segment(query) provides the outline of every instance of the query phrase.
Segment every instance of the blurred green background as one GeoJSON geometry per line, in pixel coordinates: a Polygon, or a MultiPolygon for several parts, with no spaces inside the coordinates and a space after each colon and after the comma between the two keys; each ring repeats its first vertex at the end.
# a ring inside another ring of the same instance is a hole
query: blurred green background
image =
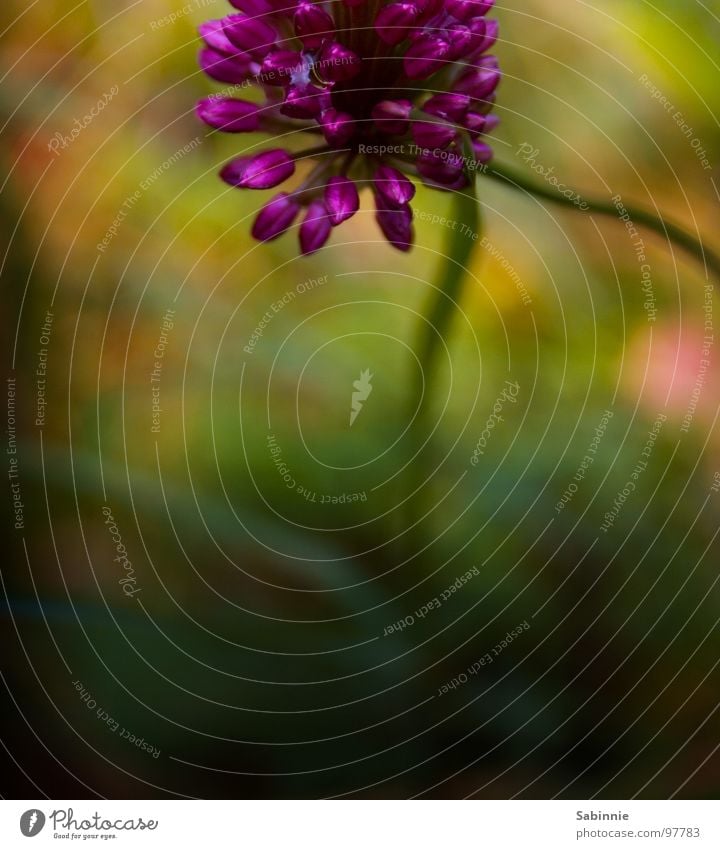
{"type": "MultiPolygon", "coordinates": [[[[718,784],[718,477],[718,378],[713,349],[696,398],[711,298],[703,269],[655,236],[643,232],[657,317],[650,322],[634,245],[620,222],[549,206],[483,177],[477,186],[485,225],[429,400],[434,440],[408,467],[408,412],[418,367],[410,351],[434,284],[440,285],[449,228],[430,224],[432,214],[452,216],[452,195],[418,188],[415,249],[403,256],[382,242],[367,196],[357,217],[334,233],[326,250],[300,259],[293,234],[269,245],[254,244],[248,230],[264,194],[231,190],[216,177],[222,162],[262,139],[208,133],[194,116],[194,102],[216,88],[196,68],[198,22],[230,12],[225,2],[190,3],[174,23],[160,23],[183,6],[174,0],[97,3],[7,3],[2,28],[2,202],[7,377],[16,380],[19,470],[25,526],[8,528],[9,565],[3,569],[5,796],[411,796],[716,797],[718,784]],[[644,471],[609,532],[601,528],[661,414],[666,416],[644,471]],[[475,467],[469,459],[507,379],[521,387],[475,467]],[[415,612],[476,566],[478,572],[437,609],[400,632],[382,636],[387,627],[415,612]],[[437,694],[526,619],[531,626],[460,687],[437,694]],[[606,410],[613,411],[592,463],[564,509],[555,508],[577,473],[606,410]],[[243,348],[270,305],[309,280],[321,281],[277,311],[250,355],[243,348]],[[140,591],[129,597],[102,507],[111,511],[140,591]],[[348,426],[352,383],[369,367],[374,388],[352,430],[348,426]],[[37,425],[37,370],[47,348],[46,415],[37,425]],[[106,106],[67,145],[52,146],[103,98],[106,106]],[[287,487],[267,445],[271,433],[297,486],[287,487]],[[344,493],[364,493],[364,501],[321,502],[344,493]],[[151,382],[159,341],[164,347],[158,383],[151,382]]],[[[533,176],[517,150],[525,142],[538,149],[537,160],[582,192],[658,209],[717,246],[718,200],[713,165],[720,162],[718,59],[720,3],[529,1],[499,4],[503,80],[497,103],[496,159],[533,176]],[[641,80],[642,75],[684,116],[689,136],[641,80]]]]}

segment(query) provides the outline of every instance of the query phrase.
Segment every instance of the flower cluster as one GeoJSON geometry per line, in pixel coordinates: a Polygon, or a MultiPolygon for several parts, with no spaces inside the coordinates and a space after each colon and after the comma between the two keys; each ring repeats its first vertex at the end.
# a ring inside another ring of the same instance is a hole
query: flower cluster
{"type": "Polygon", "coordinates": [[[314,163],[297,188],[277,194],[261,209],[253,225],[253,235],[264,242],[284,234],[304,209],[299,235],[302,253],[310,254],[324,245],[333,227],[353,216],[359,207],[358,186],[372,185],[378,224],[389,242],[402,251],[410,248],[413,238],[411,202],[415,189],[411,176],[439,189],[459,189],[467,183],[468,170],[490,159],[492,152],[483,137],[498,123],[491,111],[500,74],[496,57],[486,54],[497,39],[497,22],[486,17],[495,0],[402,0],[385,4],[382,0],[230,0],[240,12],[203,24],[199,30],[205,44],[199,57],[202,69],[215,80],[233,85],[232,91],[211,96],[198,103],[198,115],[211,127],[227,132],[262,132],[291,139],[299,132],[315,137],[315,145],[295,153],[278,146],[229,161],[220,174],[231,186],[265,190],[280,185],[294,174],[298,161],[314,163]],[[251,86],[262,95],[261,102],[232,96],[251,86]]]}

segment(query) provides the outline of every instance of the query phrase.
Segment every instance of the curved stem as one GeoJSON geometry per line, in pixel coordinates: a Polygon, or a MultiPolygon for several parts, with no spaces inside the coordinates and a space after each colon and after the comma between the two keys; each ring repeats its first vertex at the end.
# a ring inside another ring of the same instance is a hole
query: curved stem
{"type": "MultiPolygon", "coordinates": [[[[682,248],[698,260],[706,269],[710,269],[720,278],[720,255],[706,246],[698,239],[679,226],[642,208],[629,205],[623,200],[622,205],[634,223],[641,224],[682,248]]],[[[577,203],[549,187],[537,184],[525,175],[503,165],[493,162],[482,173],[510,187],[523,190],[528,193],[557,204],[578,209],[577,203]]],[[[618,218],[620,209],[613,202],[589,197],[583,193],[581,196],[589,211],[618,218]]]]}

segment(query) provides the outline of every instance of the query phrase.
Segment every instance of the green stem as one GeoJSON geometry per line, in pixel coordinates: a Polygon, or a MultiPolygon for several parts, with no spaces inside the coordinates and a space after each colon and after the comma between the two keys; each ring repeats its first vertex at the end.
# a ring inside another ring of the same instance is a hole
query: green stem
{"type": "MultiPolygon", "coordinates": [[[[622,205],[634,223],[642,225],[682,248],[699,261],[706,268],[711,270],[720,278],[720,255],[708,247],[681,227],[642,208],[629,205],[623,200],[622,205]]],[[[523,174],[493,161],[484,174],[510,187],[516,188],[559,205],[571,207],[577,211],[578,207],[576,201],[567,198],[549,186],[540,185],[529,179],[523,174]]],[[[582,194],[582,199],[586,204],[589,211],[618,218],[620,209],[614,203],[582,194]]]]}
{"type": "MultiPolygon", "coordinates": [[[[438,353],[446,337],[462,293],[462,288],[473,249],[477,245],[481,223],[480,208],[472,187],[455,195],[452,217],[456,226],[450,229],[448,242],[436,275],[435,285],[430,295],[428,306],[424,311],[425,319],[419,326],[419,335],[415,349],[424,372],[425,386],[421,412],[433,396],[432,385],[437,365],[438,353]]],[[[420,396],[422,378],[420,378],[415,400],[420,396]]]]}
{"type": "Polygon", "coordinates": [[[420,520],[423,512],[431,506],[431,482],[426,480],[427,470],[434,466],[428,459],[432,452],[428,412],[435,395],[434,389],[438,366],[439,355],[450,334],[450,329],[462,295],[463,284],[469,274],[467,270],[473,249],[477,244],[481,222],[480,209],[472,182],[466,191],[455,193],[451,216],[456,225],[448,231],[448,239],[436,272],[427,305],[423,311],[424,319],[418,323],[414,347],[423,373],[417,372],[408,401],[407,417],[413,422],[406,441],[409,472],[402,495],[407,498],[405,508],[398,517],[403,524],[400,532],[405,533],[399,556],[410,559],[432,542],[433,537],[420,520]]]}

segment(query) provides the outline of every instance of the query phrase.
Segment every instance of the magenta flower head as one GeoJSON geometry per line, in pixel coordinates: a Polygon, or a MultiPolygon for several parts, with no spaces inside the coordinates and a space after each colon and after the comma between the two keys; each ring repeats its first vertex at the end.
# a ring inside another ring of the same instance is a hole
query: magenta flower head
{"type": "Polygon", "coordinates": [[[493,156],[485,137],[498,123],[491,113],[501,75],[496,58],[488,53],[498,37],[497,22],[486,18],[495,0],[335,0],[323,3],[310,0],[230,0],[238,12],[202,25],[201,67],[210,77],[233,88],[200,101],[197,115],[212,128],[228,133],[261,132],[275,138],[266,149],[231,160],[221,171],[221,178],[236,188],[268,190],[294,177],[298,163],[303,176],[298,184],[277,194],[260,210],[252,229],[253,237],[265,242],[280,236],[298,220],[301,252],[311,254],[324,245],[334,227],[354,216],[359,207],[359,189],[370,187],[374,195],[377,221],[388,242],[402,251],[411,248],[413,237],[411,201],[417,179],[437,189],[458,190],[468,183],[468,172],[493,156]],[[296,148],[299,135],[313,139],[309,147],[292,152],[279,146],[280,135],[296,148]]]}

